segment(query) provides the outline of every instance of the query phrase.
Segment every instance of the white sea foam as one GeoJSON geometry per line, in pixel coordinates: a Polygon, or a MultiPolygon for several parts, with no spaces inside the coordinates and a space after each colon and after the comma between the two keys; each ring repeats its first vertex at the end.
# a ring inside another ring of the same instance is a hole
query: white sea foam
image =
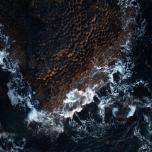
{"type": "Polygon", "coordinates": [[[132,7],[130,8],[135,7],[136,7],[137,3],[138,5],[137,0],[119,0],[118,2],[118,6],[119,5],[123,8],[127,8],[132,7]],[[136,5],[135,6],[135,4],[136,4],[136,5]]]}
{"type": "MultiPolygon", "coordinates": [[[[108,77],[108,83],[110,83],[111,95],[102,97],[100,97],[100,101],[101,101],[99,105],[100,113],[103,117],[104,115],[104,110],[105,106],[109,106],[113,101],[112,100],[112,96],[119,96],[119,92],[122,90],[125,94],[126,91],[127,93],[130,88],[130,84],[121,83],[125,80],[129,79],[132,75],[132,69],[134,66],[134,64],[132,60],[132,39],[134,35],[134,34],[138,32],[133,30],[130,31],[130,24],[136,26],[136,18],[139,12],[139,7],[138,3],[134,4],[132,4],[136,2],[135,0],[119,0],[118,6],[119,5],[121,6],[123,15],[122,20],[123,25],[122,30],[124,30],[124,32],[129,31],[124,38],[124,40],[121,46],[121,50],[122,54],[125,54],[125,58],[121,59],[118,59],[115,64],[109,67],[102,67],[95,65],[95,74],[98,72],[104,72],[108,77]],[[120,77],[121,82],[118,85],[117,83],[114,79],[114,74],[115,74],[118,73],[120,77]],[[130,7],[134,12],[133,16],[128,16],[127,12],[130,7]]],[[[74,113],[76,112],[80,112],[83,108],[83,106],[88,104],[92,102],[94,102],[93,97],[97,96],[96,91],[93,87],[92,88],[88,88],[87,87],[85,91],[78,90],[76,87],[75,89],[70,91],[66,96],[65,100],[63,102],[63,108],[61,114],[63,116],[66,118],[68,117],[72,118],[74,113]]],[[[129,107],[130,111],[129,110],[128,117],[129,117],[134,113],[136,108],[134,107],[129,107]]],[[[144,34],[144,28],[141,29],[143,30],[138,29],[138,31],[143,31],[139,34],[144,34]]],[[[142,27],[146,25],[143,24],[146,22],[142,22],[142,27]]]]}
{"type": "Polygon", "coordinates": [[[35,102],[36,104],[36,101],[33,101],[33,93],[31,87],[25,82],[21,73],[20,73],[18,65],[10,59],[9,54],[10,53],[6,52],[6,48],[8,48],[9,44],[9,37],[2,32],[2,29],[0,29],[0,37],[2,40],[4,44],[4,49],[3,47],[0,51],[0,66],[3,71],[11,73],[10,74],[9,82],[7,84],[8,89],[8,93],[7,93],[9,98],[12,105],[13,106],[18,106],[31,109],[31,113],[33,113],[34,114],[36,110],[33,104],[31,103],[35,102]]]}
{"type": "MultiPolygon", "coordinates": [[[[9,59],[9,55],[6,52],[6,48],[10,47],[9,44],[9,37],[4,35],[0,34],[4,41],[6,45],[0,52],[0,65],[2,69],[7,71],[11,73],[11,77],[7,85],[8,87],[8,95],[13,106],[17,106],[19,105],[23,107],[28,107],[30,110],[26,122],[30,123],[33,121],[42,123],[42,130],[47,133],[55,132],[62,133],[64,130],[63,120],[66,118],[72,118],[75,112],[80,112],[85,105],[89,104],[94,101],[93,99],[96,94],[97,97],[96,91],[96,87],[100,87],[96,85],[86,88],[85,91],[79,90],[76,88],[72,90],[67,94],[65,99],[63,102],[63,107],[60,108],[51,113],[36,109],[33,103],[34,103],[32,95],[33,93],[30,86],[23,87],[23,92],[21,93],[19,88],[24,85],[24,81],[22,76],[19,71],[17,64],[13,62],[9,59]]],[[[108,96],[99,97],[100,102],[99,106],[99,113],[104,119],[105,115],[105,107],[113,103],[113,97],[119,96],[119,91],[127,92],[130,86],[130,84],[123,83],[124,80],[126,80],[132,76],[132,69],[134,65],[131,58],[132,41],[133,33],[132,33],[136,31],[132,31],[124,38],[124,42],[121,46],[121,52],[125,54],[125,59],[118,59],[115,64],[109,67],[105,67],[95,66],[96,69],[95,72],[104,72],[108,77],[107,83],[110,83],[111,94],[108,96]],[[117,83],[114,79],[115,72],[119,74],[121,82],[117,83]]],[[[137,10],[137,6],[134,6],[133,3],[136,0],[119,0],[119,5],[121,6],[125,16],[123,20],[123,26],[124,24],[123,30],[127,30],[130,23],[136,24],[136,16],[134,16],[127,18],[126,12],[125,12],[128,7],[132,7],[136,15],[138,8],[137,10]]],[[[136,110],[136,106],[132,105],[128,105],[129,110],[127,118],[133,116],[136,110]]],[[[119,110],[119,108],[113,108],[113,115],[116,116],[116,114],[119,110]]],[[[144,32],[144,28],[138,30],[138,34],[141,36],[144,32]]],[[[145,24],[145,22],[142,22],[142,28],[145,24]]]]}
{"type": "Polygon", "coordinates": [[[22,144],[20,145],[16,144],[14,138],[15,140],[14,136],[15,138],[15,134],[10,133],[6,132],[1,132],[0,135],[0,139],[3,139],[1,140],[6,141],[4,145],[3,146],[5,145],[6,147],[7,145],[9,146],[5,149],[1,147],[1,144],[0,147],[0,152],[19,152],[23,150],[26,142],[25,138],[22,138],[21,140],[22,144]],[[11,144],[11,148],[10,146],[11,144]]]}
{"type": "MultiPolygon", "coordinates": [[[[140,7],[136,0],[119,0],[118,6],[119,5],[120,5],[122,9],[122,13],[124,14],[122,18],[123,27],[121,28],[125,31],[124,32],[128,31],[121,46],[121,50],[123,57],[119,58],[113,66],[101,68],[108,76],[108,82],[110,86],[110,92],[108,95],[100,97],[99,112],[99,114],[103,117],[103,121],[105,117],[105,107],[107,107],[115,102],[115,98],[118,97],[119,99],[122,98],[123,99],[120,94],[122,91],[126,99],[126,97],[130,98],[130,92],[132,88],[136,85],[138,85],[138,82],[134,83],[135,84],[130,83],[127,81],[132,75],[132,70],[134,67],[134,65],[132,57],[132,44],[135,36],[138,37],[142,36],[144,34],[145,26],[145,21],[144,19],[140,26],[139,24],[139,28],[134,28],[130,31],[130,24],[134,27],[136,27],[137,23],[137,17],[139,14],[140,7]],[[115,81],[114,74],[117,74],[119,78],[119,82],[115,81]],[[131,8],[131,11],[134,12],[132,16],[128,13],[128,8],[131,8]]],[[[129,105],[129,102],[128,105],[128,113],[126,117],[128,118],[134,115],[134,114],[136,110],[136,106],[134,105],[129,105]]],[[[113,108],[113,115],[116,116],[116,114],[119,110],[119,108],[113,108]]],[[[125,102],[121,104],[127,104],[125,103],[130,101],[128,100],[129,101],[124,101],[125,102]]]]}
{"type": "Polygon", "coordinates": [[[119,110],[119,109],[114,107],[112,110],[112,113],[114,117],[116,117],[119,110]]]}
{"type": "MultiPolygon", "coordinates": [[[[17,76],[19,72],[18,69],[17,65],[11,61],[8,57],[8,55],[4,50],[0,52],[0,65],[1,65],[3,69],[10,71],[12,75],[12,77],[10,81],[7,85],[9,89],[8,91],[8,95],[11,101],[12,105],[16,106],[17,105],[26,106],[31,109],[31,110],[28,116],[29,120],[31,121],[33,120],[38,121],[43,117],[44,113],[43,114],[35,109],[32,103],[33,101],[32,97],[30,95],[32,94],[31,89],[29,89],[25,90],[29,93],[23,94],[25,93],[18,93],[21,91],[16,87],[18,87],[23,83],[23,79],[20,73],[18,78],[17,76]]],[[[87,87],[85,91],[80,91],[82,90],[75,89],[71,91],[66,95],[66,99],[63,102],[63,107],[60,111],[61,115],[65,117],[65,118],[70,117],[72,117],[75,112],[80,112],[86,104],[93,102],[93,98],[96,94],[95,87],[96,89],[96,85],[91,88],[87,87]]],[[[118,60],[118,62],[116,62],[114,66],[110,67],[102,68],[102,71],[104,68],[104,72],[108,74],[109,78],[109,80],[112,84],[116,83],[114,81],[113,74],[117,72],[121,73],[122,79],[124,79],[130,76],[129,70],[125,62],[118,60]]],[[[122,46],[122,51],[124,51],[124,49],[127,53],[130,49],[130,35],[132,34],[128,34],[129,36],[125,42],[122,46]]],[[[119,5],[120,5],[126,8],[129,6],[132,6],[132,1],[125,1],[121,0],[123,1],[119,1],[119,5]]],[[[7,46],[9,41],[9,37],[4,35],[5,34],[1,34],[2,39],[3,38],[6,45],[7,46]]],[[[111,90],[113,90],[113,91],[113,95],[118,93],[114,91],[115,90],[111,84],[111,90]]],[[[101,101],[100,107],[101,107],[108,102],[108,98],[103,105],[101,101]]],[[[127,23],[132,18],[129,18],[126,22],[125,26],[127,27],[127,23]]],[[[101,67],[97,67],[97,71],[101,71],[101,67]]]]}
{"type": "MultiPolygon", "coordinates": [[[[60,115],[60,113],[48,113],[44,111],[38,110],[35,108],[34,104],[38,103],[37,102],[33,97],[33,93],[34,94],[31,88],[28,83],[25,82],[21,73],[20,73],[18,65],[12,61],[9,57],[9,54],[4,50],[6,49],[2,49],[0,52],[0,63],[1,69],[5,71],[10,73],[10,76],[8,84],[7,82],[8,92],[8,96],[12,105],[12,106],[17,106],[26,110],[27,107],[29,110],[29,112],[26,121],[29,124],[33,121],[41,123],[42,125],[40,130],[43,129],[46,131],[51,132],[49,133],[55,132],[59,133],[63,132],[63,124],[62,118],[60,115]],[[58,117],[60,120],[56,120],[58,117]]],[[[6,38],[8,39],[8,37],[5,37],[3,33],[3,39],[6,38]]]]}
{"type": "Polygon", "coordinates": [[[68,117],[72,118],[74,113],[77,112],[79,112],[84,108],[82,107],[88,104],[89,104],[94,101],[93,98],[96,94],[95,87],[96,89],[97,85],[94,85],[91,89],[91,87],[86,88],[86,90],[84,91],[76,89],[75,89],[71,91],[66,95],[66,100],[65,98],[63,105],[64,103],[63,109],[64,113],[64,117],[66,118],[68,117]]]}
{"type": "Polygon", "coordinates": [[[136,106],[134,105],[129,105],[128,108],[129,106],[129,111],[127,117],[127,118],[131,117],[135,114],[136,108],[136,106]]]}
{"type": "Polygon", "coordinates": [[[141,144],[141,146],[138,150],[138,152],[151,152],[152,148],[152,142],[148,139],[143,136],[140,132],[139,129],[135,128],[134,132],[134,136],[136,136],[139,140],[141,144]]]}

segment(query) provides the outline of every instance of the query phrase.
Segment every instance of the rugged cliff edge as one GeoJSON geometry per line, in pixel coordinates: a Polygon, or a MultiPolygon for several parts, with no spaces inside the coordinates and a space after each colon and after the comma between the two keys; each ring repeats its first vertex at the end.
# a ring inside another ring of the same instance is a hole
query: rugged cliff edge
{"type": "MultiPolygon", "coordinates": [[[[21,68],[23,74],[35,91],[38,99],[42,104],[45,109],[49,109],[56,108],[62,102],[65,97],[65,94],[73,88],[78,88],[83,89],[90,85],[98,82],[99,80],[104,79],[104,75],[98,75],[92,78],[87,75],[96,66],[104,66],[112,63],[112,62],[119,53],[119,48],[126,34],[122,29],[122,16],[122,12],[116,2],[112,1],[104,2],[106,1],[88,0],[42,0],[1,0],[0,7],[0,23],[4,24],[8,33],[15,41],[9,51],[12,58],[18,62],[21,68]]],[[[128,10],[131,15],[132,11],[128,10]]]]}

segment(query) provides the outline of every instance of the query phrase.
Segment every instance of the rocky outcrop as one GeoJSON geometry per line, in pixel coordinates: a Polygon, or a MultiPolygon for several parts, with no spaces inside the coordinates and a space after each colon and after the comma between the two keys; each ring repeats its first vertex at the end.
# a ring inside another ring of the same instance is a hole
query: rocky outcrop
{"type": "Polygon", "coordinates": [[[13,58],[18,61],[24,76],[31,84],[37,95],[37,97],[45,109],[51,109],[61,104],[67,92],[73,88],[78,88],[82,89],[104,78],[103,74],[95,77],[89,77],[89,74],[93,69],[95,65],[100,66],[106,65],[111,63],[119,53],[120,44],[124,35],[121,25],[121,11],[117,3],[113,1],[81,0],[74,0],[70,1],[66,0],[11,0],[1,0],[0,7],[0,22],[4,24],[9,34],[15,41],[9,51],[12,57],[13,58]]]}

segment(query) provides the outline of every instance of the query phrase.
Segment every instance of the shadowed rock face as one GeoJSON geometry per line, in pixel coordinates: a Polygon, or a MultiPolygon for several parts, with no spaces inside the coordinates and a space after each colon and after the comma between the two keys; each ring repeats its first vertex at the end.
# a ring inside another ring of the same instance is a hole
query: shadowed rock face
{"type": "Polygon", "coordinates": [[[111,1],[105,2],[105,0],[101,1],[95,0],[42,0],[1,0],[0,7],[0,22],[6,25],[8,33],[16,40],[9,51],[12,57],[19,62],[25,78],[29,81],[36,92],[39,100],[45,109],[51,109],[61,104],[67,92],[73,88],[79,87],[78,88],[82,89],[101,80],[104,76],[97,76],[97,78],[89,78],[87,77],[95,65],[101,66],[110,64],[118,54],[121,41],[124,34],[122,31],[121,22],[121,10],[116,4],[116,2],[111,1]],[[83,81],[81,78],[87,78],[83,81]]]}

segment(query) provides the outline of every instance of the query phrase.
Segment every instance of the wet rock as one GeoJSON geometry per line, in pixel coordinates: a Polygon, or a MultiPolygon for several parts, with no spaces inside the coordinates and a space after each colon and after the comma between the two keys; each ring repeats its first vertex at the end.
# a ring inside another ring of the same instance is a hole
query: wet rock
{"type": "MultiPolygon", "coordinates": [[[[88,80],[88,75],[95,65],[101,66],[106,65],[111,63],[119,53],[120,45],[125,34],[122,30],[121,23],[121,10],[115,2],[111,1],[77,0],[72,1],[62,0],[47,0],[43,1],[39,0],[25,0],[21,1],[17,0],[7,0],[9,1],[2,0],[0,6],[0,22],[6,25],[6,29],[11,37],[16,40],[9,51],[12,57],[17,60],[22,70],[24,76],[31,84],[37,95],[37,97],[42,104],[44,108],[49,110],[56,107],[61,104],[67,92],[73,88],[79,87],[83,88],[85,82],[90,82],[90,77],[88,80]]],[[[101,75],[98,80],[91,77],[91,85],[98,82],[102,79],[101,75]]]]}

